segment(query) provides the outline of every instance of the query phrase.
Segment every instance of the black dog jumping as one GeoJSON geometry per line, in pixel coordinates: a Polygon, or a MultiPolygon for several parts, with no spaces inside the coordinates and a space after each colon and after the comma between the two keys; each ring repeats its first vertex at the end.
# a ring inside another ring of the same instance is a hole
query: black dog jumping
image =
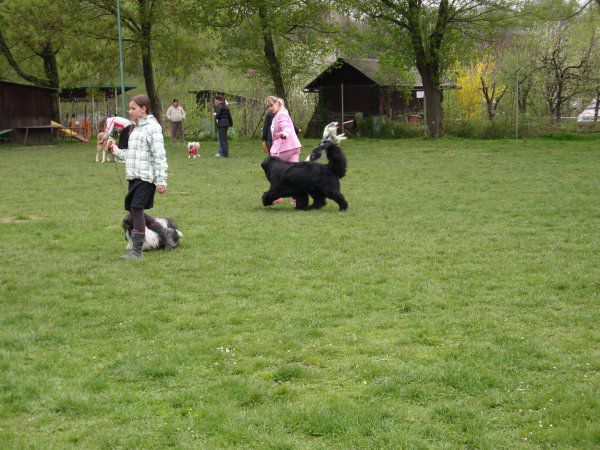
{"type": "Polygon", "coordinates": [[[283,161],[276,157],[267,157],[261,165],[267,178],[271,184],[269,190],[262,195],[263,206],[271,206],[274,200],[281,197],[294,197],[296,201],[296,209],[303,210],[319,209],[326,205],[326,198],[330,198],[338,204],[340,211],[345,211],[349,205],[340,190],[340,178],[345,176],[347,165],[346,158],[338,144],[342,140],[346,138],[342,135],[337,136],[337,123],[334,122],[326,127],[322,140],[309,157],[310,161],[292,163],[283,161]],[[324,164],[314,162],[321,156],[324,151],[327,155],[328,163],[324,164]],[[309,206],[309,196],[313,198],[313,203],[309,206]]]}

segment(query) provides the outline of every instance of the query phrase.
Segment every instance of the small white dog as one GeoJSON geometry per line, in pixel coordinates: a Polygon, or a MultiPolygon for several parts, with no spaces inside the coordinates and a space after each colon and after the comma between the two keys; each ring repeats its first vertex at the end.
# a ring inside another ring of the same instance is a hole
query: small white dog
{"type": "Polygon", "coordinates": [[[200,150],[200,143],[198,142],[188,142],[187,146],[188,152],[188,158],[192,158],[200,157],[199,148],[200,150]]]}

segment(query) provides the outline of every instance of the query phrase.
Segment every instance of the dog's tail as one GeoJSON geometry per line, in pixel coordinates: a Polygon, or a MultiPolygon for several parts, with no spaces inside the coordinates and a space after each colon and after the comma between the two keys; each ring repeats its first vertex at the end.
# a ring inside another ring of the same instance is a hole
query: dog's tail
{"type": "Polygon", "coordinates": [[[340,178],[344,177],[346,173],[347,165],[346,158],[340,147],[335,144],[328,146],[326,152],[328,160],[328,165],[331,170],[340,178]]]}

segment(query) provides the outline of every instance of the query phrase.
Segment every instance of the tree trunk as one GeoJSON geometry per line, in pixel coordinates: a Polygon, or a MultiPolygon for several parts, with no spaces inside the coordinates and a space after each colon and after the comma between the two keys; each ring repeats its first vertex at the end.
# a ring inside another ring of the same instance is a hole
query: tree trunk
{"type": "Polygon", "coordinates": [[[49,81],[49,86],[54,88],[57,90],[51,94],[51,112],[52,120],[60,123],[60,111],[59,107],[60,97],[59,93],[60,81],[58,67],[56,57],[57,51],[53,51],[52,42],[45,42],[42,52],[37,54],[42,57],[44,65],[44,71],[49,81]]]}
{"type": "Polygon", "coordinates": [[[430,137],[441,137],[443,134],[443,114],[442,109],[443,93],[439,87],[436,87],[429,73],[421,73],[421,76],[425,93],[426,117],[426,123],[430,137]]]}
{"type": "Polygon", "coordinates": [[[143,1],[140,1],[140,8],[141,42],[140,41],[141,48],[144,80],[146,89],[151,105],[152,113],[158,122],[162,124],[162,113],[160,105],[160,100],[155,85],[152,60],[151,49],[152,21],[150,11],[146,11],[146,6],[143,1]]]}
{"type": "Polygon", "coordinates": [[[596,100],[594,112],[594,122],[596,122],[598,121],[600,106],[600,91],[597,91],[596,96],[596,100]]]}
{"type": "Polygon", "coordinates": [[[258,10],[264,44],[264,52],[268,65],[270,74],[274,84],[276,95],[284,100],[287,106],[288,101],[287,95],[281,71],[281,67],[275,51],[272,33],[264,6],[259,6],[258,10]]]}
{"type": "Polygon", "coordinates": [[[489,93],[489,89],[486,85],[484,80],[481,76],[480,79],[482,85],[482,89],[486,102],[488,118],[491,122],[493,120],[494,116],[493,102],[494,92],[494,88],[492,91],[492,95],[490,98],[489,93]]]}
{"type": "Polygon", "coordinates": [[[519,93],[518,104],[520,112],[526,113],[527,105],[527,100],[531,89],[532,83],[531,78],[526,78],[522,80],[524,81],[519,82],[519,93]]]}
{"type": "Polygon", "coordinates": [[[560,86],[559,87],[557,93],[555,105],[555,120],[560,123],[561,117],[561,112],[563,101],[562,94],[562,90],[560,86]]]}
{"type": "Polygon", "coordinates": [[[422,28],[419,18],[423,13],[424,7],[420,1],[411,1],[408,4],[407,29],[409,33],[414,53],[416,66],[421,76],[425,94],[426,116],[426,123],[430,137],[441,137],[443,133],[443,117],[442,108],[443,94],[440,81],[440,57],[442,44],[444,39],[449,15],[449,0],[440,0],[435,28],[431,33],[428,47],[424,46],[422,35],[422,28]]]}

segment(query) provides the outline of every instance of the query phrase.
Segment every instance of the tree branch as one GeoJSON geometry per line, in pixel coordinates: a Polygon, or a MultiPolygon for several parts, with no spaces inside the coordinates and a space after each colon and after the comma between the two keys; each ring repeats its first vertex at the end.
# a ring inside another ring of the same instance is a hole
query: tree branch
{"type": "Polygon", "coordinates": [[[0,50],[4,55],[10,65],[16,72],[20,77],[30,82],[40,86],[51,87],[50,80],[40,78],[30,74],[24,72],[18,64],[14,58],[10,49],[7,45],[2,34],[2,32],[0,29],[0,50]]]}

